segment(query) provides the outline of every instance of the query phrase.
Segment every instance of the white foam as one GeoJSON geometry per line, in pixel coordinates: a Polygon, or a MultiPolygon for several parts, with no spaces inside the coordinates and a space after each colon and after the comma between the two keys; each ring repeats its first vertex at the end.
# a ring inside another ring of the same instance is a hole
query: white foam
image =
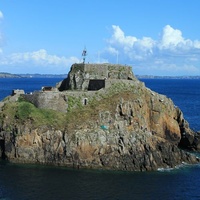
{"type": "Polygon", "coordinates": [[[176,166],[173,168],[172,168],[168,166],[165,168],[158,168],[157,171],[162,172],[169,172],[173,170],[179,169],[188,165],[190,165],[188,163],[184,162],[180,163],[182,164],[176,166]]]}
{"type": "Polygon", "coordinates": [[[166,168],[158,168],[157,171],[162,172],[169,172],[175,169],[173,168],[168,167],[166,168]]]}

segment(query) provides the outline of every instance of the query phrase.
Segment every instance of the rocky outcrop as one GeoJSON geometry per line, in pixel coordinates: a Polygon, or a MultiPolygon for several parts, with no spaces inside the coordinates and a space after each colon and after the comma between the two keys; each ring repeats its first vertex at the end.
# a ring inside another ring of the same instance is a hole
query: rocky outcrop
{"type": "Polygon", "coordinates": [[[199,148],[198,135],[191,130],[180,109],[173,104],[172,100],[163,95],[158,94],[145,87],[140,81],[133,79],[131,83],[121,82],[112,82],[109,87],[95,92],[96,95],[91,98],[86,106],[79,108],[75,108],[66,114],[65,125],[58,127],[43,125],[36,127],[32,126],[33,122],[33,118],[28,118],[22,123],[14,122],[10,123],[5,101],[2,107],[0,118],[0,148],[1,157],[13,162],[25,162],[61,165],[79,168],[95,168],[138,171],[146,171],[155,170],[161,167],[175,167],[183,162],[192,163],[200,162],[194,155],[183,150],[183,148],[193,150],[199,148]]]}
{"type": "Polygon", "coordinates": [[[180,143],[184,134],[192,135],[190,130],[187,125],[180,110],[174,106],[173,102],[162,95],[159,95],[145,88],[138,87],[135,91],[122,93],[101,101],[93,110],[92,114],[89,110],[81,111],[82,115],[73,122],[73,119],[66,121],[66,127],[62,130],[56,130],[52,127],[39,127],[33,130],[29,123],[19,126],[16,124],[10,132],[6,131],[5,123],[1,128],[0,136],[2,156],[10,161],[19,162],[25,162],[63,165],[77,167],[113,169],[122,170],[155,170],[160,167],[173,167],[183,162],[194,163],[198,161],[195,157],[179,148],[180,143]],[[104,105],[110,101],[109,107],[104,105]],[[83,123],[82,119],[85,119],[83,123]]]}
{"type": "Polygon", "coordinates": [[[71,69],[66,79],[62,81],[58,87],[60,91],[67,90],[90,90],[90,87],[91,83],[89,82],[92,82],[93,88],[92,90],[97,90],[105,87],[105,85],[104,81],[107,79],[127,80],[131,80],[135,79],[135,78],[132,72],[132,68],[130,66],[118,65],[108,64],[110,63],[104,64],[86,64],[82,63],[84,64],[76,64],[72,65],[71,69]]]}

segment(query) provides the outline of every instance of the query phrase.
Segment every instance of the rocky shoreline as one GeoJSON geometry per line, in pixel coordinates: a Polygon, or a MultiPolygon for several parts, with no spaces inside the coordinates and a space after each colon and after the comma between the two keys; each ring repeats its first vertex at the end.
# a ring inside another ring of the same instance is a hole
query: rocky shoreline
{"type": "MultiPolygon", "coordinates": [[[[105,169],[135,171],[152,171],[162,168],[172,168],[184,162],[189,163],[198,163],[200,160],[194,155],[184,150],[199,151],[199,134],[191,130],[180,109],[173,104],[172,100],[149,89],[141,82],[136,79],[129,69],[125,68],[124,75],[120,70],[120,78],[116,82],[116,71],[110,71],[115,80],[110,80],[112,84],[105,83],[105,87],[90,93],[83,93],[80,89],[82,84],[86,87],[88,82],[85,77],[92,77],[86,69],[94,69],[93,73],[98,74],[99,67],[91,66],[86,66],[85,70],[77,71],[77,66],[72,66],[68,79],[60,83],[58,87],[62,86],[62,91],[59,91],[59,97],[66,100],[57,102],[54,95],[54,103],[63,102],[69,105],[72,101],[68,97],[75,93],[81,94],[87,101],[80,106],[79,103],[84,101],[79,96],[75,96],[81,102],[74,101],[74,105],[66,112],[56,111],[56,106],[52,107],[55,110],[50,112],[51,108],[47,109],[34,107],[33,103],[21,98],[23,95],[18,94],[9,97],[0,104],[0,152],[1,158],[12,162],[33,163],[59,165],[77,168],[84,168],[105,169]],[[79,90],[72,93],[70,87],[70,83],[74,90],[79,86],[79,90]],[[30,112],[22,112],[21,108],[30,108],[30,112]],[[65,86],[71,91],[65,91],[63,84],[69,84],[65,86]],[[37,112],[37,117],[33,114],[37,112]],[[125,81],[126,78],[130,80],[125,81]]],[[[101,66],[101,75],[105,75],[110,68],[107,66],[101,66]]],[[[94,84],[102,84],[103,83],[97,80],[94,84]]],[[[50,91],[43,91],[43,99],[46,93],[50,91]]],[[[50,98],[50,92],[46,97],[50,98]]],[[[97,76],[95,80],[101,79],[97,76]]]]}

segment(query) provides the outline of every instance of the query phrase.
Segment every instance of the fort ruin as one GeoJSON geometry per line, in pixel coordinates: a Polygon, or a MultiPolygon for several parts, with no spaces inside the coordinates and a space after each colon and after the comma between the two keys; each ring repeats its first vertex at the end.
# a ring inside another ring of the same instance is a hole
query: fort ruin
{"type": "Polygon", "coordinates": [[[82,105],[87,105],[91,98],[92,98],[99,93],[104,93],[106,89],[110,88],[113,85],[121,83],[122,84],[126,84],[133,85],[135,80],[137,81],[132,71],[132,67],[124,65],[112,64],[107,63],[105,64],[89,64],[82,63],[78,64],[72,64],[68,77],[59,83],[58,83],[56,87],[43,87],[41,91],[36,91],[30,94],[24,94],[22,95],[24,99],[32,103],[39,108],[46,108],[55,110],[63,112],[67,112],[69,108],[69,99],[74,98],[79,99],[76,101],[80,101],[82,105]]]}

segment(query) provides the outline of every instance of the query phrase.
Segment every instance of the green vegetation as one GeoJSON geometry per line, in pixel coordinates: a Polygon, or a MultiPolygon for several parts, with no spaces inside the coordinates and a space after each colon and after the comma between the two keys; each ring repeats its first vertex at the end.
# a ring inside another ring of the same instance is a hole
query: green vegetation
{"type": "Polygon", "coordinates": [[[81,98],[79,97],[68,96],[68,107],[67,111],[69,112],[73,109],[78,107],[80,110],[83,106],[81,102],[81,98]]]}
{"type": "MultiPolygon", "coordinates": [[[[109,97],[110,97],[116,94],[125,92],[130,91],[128,92],[133,92],[135,90],[135,86],[133,85],[127,85],[126,83],[120,82],[122,83],[116,83],[114,84],[110,87],[108,89],[106,93],[108,98],[109,97]]],[[[104,96],[105,98],[105,95],[104,96]]]]}
{"type": "Polygon", "coordinates": [[[32,104],[21,99],[17,102],[13,103],[8,103],[4,106],[3,110],[0,114],[0,120],[2,125],[3,121],[6,124],[12,125],[16,124],[20,124],[31,123],[32,128],[33,127],[38,127],[44,125],[53,127],[58,128],[64,128],[66,120],[65,115],[63,113],[48,109],[39,109],[37,108],[32,104]]]}
{"type": "Polygon", "coordinates": [[[114,87],[117,90],[113,90],[113,91],[114,92],[97,94],[97,95],[90,98],[89,103],[88,105],[84,106],[81,107],[81,109],[77,108],[72,109],[71,111],[66,114],[66,120],[67,124],[66,125],[69,132],[73,131],[78,126],[82,126],[84,127],[87,123],[87,126],[91,126],[89,125],[95,122],[99,120],[99,113],[103,111],[109,110],[109,112],[114,115],[112,116],[114,117],[116,111],[116,107],[117,105],[121,100],[122,97],[124,100],[129,99],[133,99],[135,98],[135,94],[129,90],[130,91],[117,92],[119,88],[118,86],[117,89],[114,87]]]}
{"type": "Polygon", "coordinates": [[[25,102],[20,102],[18,105],[15,116],[20,120],[23,121],[26,119],[28,119],[33,111],[34,111],[34,107],[31,103],[25,102]]]}
{"type": "Polygon", "coordinates": [[[93,121],[97,121],[99,118],[99,112],[107,110],[114,114],[116,111],[116,106],[121,98],[134,98],[135,88],[137,86],[131,85],[133,86],[128,85],[122,82],[111,85],[108,89],[95,92],[95,95],[90,96],[85,94],[78,96],[68,96],[68,112],[64,113],[56,111],[49,109],[40,109],[36,107],[31,103],[26,101],[22,98],[19,98],[17,102],[8,102],[4,105],[0,114],[0,124],[4,129],[9,131],[13,131],[13,127],[23,125],[30,126],[30,128],[38,128],[42,126],[51,127],[56,129],[65,130],[63,129],[74,130],[78,126],[83,126],[87,124],[87,127],[93,121]],[[88,98],[88,104],[83,106],[82,102],[83,98],[88,98]]]}
{"type": "Polygon", "coordinates": [[[126,67],[123,66],[119,68],[119,72],[123,72],[126,71],[126,67]]]}

